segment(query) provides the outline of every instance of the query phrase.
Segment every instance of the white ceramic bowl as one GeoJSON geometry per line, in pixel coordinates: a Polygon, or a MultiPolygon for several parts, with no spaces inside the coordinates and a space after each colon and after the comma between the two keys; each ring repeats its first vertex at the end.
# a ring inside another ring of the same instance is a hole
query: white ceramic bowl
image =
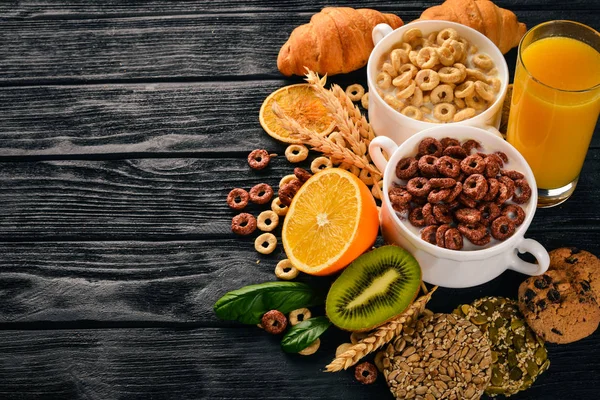
{"type": "Polygon", "coordinates": [[[401,41],[405,31],[414,28],[419,28],[425,36],[429,33],[447,28],[453,28],[463,37],[478,47],[479,51],[485,53],[491,57],[498,71],[498,77],[501,82],[501,88],[494,102],[483,112],[467,120],[445,124],[450,125],[477,126],[499,136],[498,128],[500,124],[502,107],[509,80],[508,67],[504,57],[498,48],[486,37],[477,31],[464,25],[446,21],[431,20],[412,22],[395,30],[385,24],[380,24],[375,27],[372,33],[374,43],[376,44],[368,60],[367,73],[367,78],[369,90],[369,120],[377,136],[386,136],[400,144],[417,132],[441,125],[417,120],[407,117],[394,109],[384,101],[378,93],[376,83],[376,78],[380,70],[382,56],[388,52],[395,44],[401,41]]]}
{"type": "Polygon", "coordinates": [[[531,239],[525,239],[524,235],[530,224],[536,211],[537,199],[537,189],[533,173],[525,160],[515,148],[507,142],[478,128],[453,124],[437,126],[414,135],[398,146],[391,139],[382,136],[374,138],[369,147],[369,153],[374,163],[383,173],[383,194],[380,220],[383,236],[386,242],[397,244],[411,252],[421,265],[424,281],[436,285],[455,288],[470,287],[490,281],[507,269],[512,269],[528,275],[539,275],[545,272],[549,265],[549,255],[542,245],[531,239]],[[404,183],[395,175],[395,169],[399,159],[417,154],[418,145],[425,137],[432,137],[439,140],[445,137],[451,137],[460,140],[474,139],[482,144],[484,154],[502,150],[508,157],[510,162],[504,168],[516,170],[524,174],[531,188],[532,194],[528,202],[522,205],[526,215],[524,222],[519,226],[511,237],[501,242],[493,241],[483,248],[472,245],[465,239],[465,249],[457,251],[438,247],[421,239],[417,228],[413,227],[408,220],[400,218],[393,209],[387,194],[394,183],[404,183]],[[537,264],[525,262],[517,256],[518,252],[531,254],[537,259],[537,264]],[[390,155],[389,162],[383,157],[382,150],[390,155]]]}

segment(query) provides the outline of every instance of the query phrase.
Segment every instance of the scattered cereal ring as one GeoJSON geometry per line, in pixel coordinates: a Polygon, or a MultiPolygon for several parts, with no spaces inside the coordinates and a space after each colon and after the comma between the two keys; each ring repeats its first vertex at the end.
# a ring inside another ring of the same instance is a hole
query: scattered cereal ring
{"type": "Polygon", "coordinates": [[[255,243],[255,250],[260,253],[265,255],[272,253],[275,249],[277,244],[277,240],[275,236],[271,233],[263,233],[256,238],[255,243]]]}
{"type": "Polygon", "coordinates": [[[486,54],[481,53],[474,55],[471,60],[476,67],[485,71],[487,71],[494,67],[494,63],[492,59],[486,54]]]}
{"type": "Polygon", "coordinates": [[[259,170],[263,169],[269,164],[270,160],[270,155],[266,150],[262,149],[256,149],[251,152],[248,156],[247,160],[249,165],[252,169],[259,170]]]}
{"type": "Polygon", "coordinates": [[[319,172],[324,169],[330,168],[333,166],[331,160],[327,157],[322,156],[314,159],[311,164],[311,171],[315,174],[319,172]]]}
{"type": "Polygon", "coordinates": [[[304,169],[299,167],[295,167],[293,173],[294,171],[294,176],[301,182],[303,183],[307,181],[313,175],[304,169]]]}
{"type": "Polygon", "coordinates": [[[363,86],[359,84],[353,84],[347,87],[345,92],[348,97],[349,97],[351,101],[359,101],[364,94],[365,90],[363,86]]]}
{"type": "Polygon", "coordinates": [[[425,241],[434,245],[436,245],[436,232],[438,228],[438,225],[430,225],[425,227],[425,228],[421,230],[421,239],[425,241]]]}
{"type": "Polygon", "coordinates": [[[239,188],[235,188],[230,191],[227,197],[227,203],[229,207],[236,210],[240,210],[246,207],[248,203],[249,199],[249,195],[247,191],[243,189],[239,188]]]}
{"type": "Polygon", "coordinates": [[[279,216],[284,216],[286,215],[288,211],[288,207],[286,205],[282,204],[280,199],[279,197],[275,197],[272,202],[271,205],[271,209],[279,216]]]}
{"type": "Polygon", "coordinates": [[[463,241],[462,236],[459,230],[455,228],[451,228],[446,231],[444,237],[444,247],[448,249],[455,250],[461,250],[463,246],[463,241]]]}
{"type": "Polygon", "coordinates": [[[340,132],[336,131],[334,131],[328,136],[328,140],[329,139],[335,143],[337,145],[341,147],[346,147],[346,142],[343,136],[340,132]]]}
{"type": "Polygon", "coordinates": [[[306,355],[311,355],[315,353],[319,349],[320,345],[320,339],[317,338],[317,339],[304,349],[298,352],[298,354],[308,356],[306,355]]]}
{"type": "Polygon", "coordinates": [[[453,120],[455,122],[459,122],[471,118],[476,115],[476,113],[475,109],[471,108],[465,108],[455,114],[453,120]]]}
{"type": "Polygon", "coordinates": [[[297,163],[303,161],[307,158],[309,151],[307,147],[301,144],[291,144],[286,148],[285,153],[286,158],[289,162],[293,163],[297,163]]]}
{"type": "Polygon", "coordinates": [[[294,178],[294,179],[282,186],[280,186],[279,193],[279,198],[281,203],[286,206],[290,206],[293,198],[302,185],[302,184],[299,180],[294,178]]]}
{"type": "Polygon", "coordinates": [[[368,110],[369,98],[369,94],[367,91],[361,98],[361,104],[363,108],[368,110]]]}
{"type": "Polygon", "coordinates": [[[525,179],[518,179],[514,181],[515,185],[515,193],[512,198],[515,203],[522,204],[526,203],[530,199],[532,192],[530,187],[525,179]]]}
{"type": "Polygon", "coordinates": [[[274,193],[270,185],[265,183],[261,183],[256,185],[252,187],[249,193],[250,201],[256,204],[265,204],[271,201],[274,193]]]}
{"type": "Polygon", "coordinates": [[[433,114],[435,118],[436,118],[440,121],[445,122],[449,122],[453,120],[453,118],[456,113],[456,108],[453,104],[447,103],[440,103],[435,106],[433,114]]]}
{"type": "Polygon", "coordinates": [[[454,97],[453,90],[451,86],[447,84],[443,84],[438,86],[431,91],[430,95],[430,99],[432,104],[436,104],[444,102],[449,103],[453,101],[454,97]]]}
{"type": "MultiPolygon", "coordinates": [[[[451,178],[457,178],[461,171],[460,165],[459,161],[447,155],[443,155],[442,157],[438,158],[435,165],[439,173],[444,176],[451,178]]],[[[452,146],[444,150],[444,154],[449,149],[453,147],[452,146]]]]}
{"type": "Polygon", "coordinates": [[[299,308],[301,309],[294,310],[290,312],[289,317],[289,321],[291,326],[294,326],[302,322],[311,318],[311,313],[309,309],[307,308],[299,308]]]}
{"type": "Polygon", "coordinates": [[[297,179],[297,177],[293,174],[288,174],[281,178],[281,179],[279,182],[279,188],[281,188],[292,181],[297,179]]]}
{"type": "Polygon", "coordinates": [[[382,350],[382,351],[377,352],[374,358],[374,363],[380,373],[383,373],[384,368],[383,364],[383,360],[385,357],[385,351],[382,350]]]}
{"type": "Polygon", "coordinates": [[[434,89],[440,83],[440,78],[437,72],[433,70],[429,69],[422,69],[416,74],[415,81],[421,90],[426,91],[434,89]]]}
{"type": "Polygon", "coordinates": [[[261,324],[266,332],[273,334],[279,334],[284,332],[287,326],[287,319],[284,314],[277,310],[272,310],[267,312],[262,316],[261,320],[261,324]]]}
{"type": "Polygon", "coordinates": [[[377,75],[376,80],[376,85],[380,88],[384,90],[385,90],[389,89],[392,85],[392,78],[390,74],[386,72],[381,72],[377,75]]]}
{"type": "Polygon", "coordinates": [[[519,205],[513,204],[506,204],[502,209],[500,214],[508,218],[514,222],[516,226],[520,226],[524,221],[525,217],[525,213],[523,209],[519,205]]]}
{"type": "Polygon", "coordinates": [[[508,238],[514,234],[515,230],[515,223],[509,218],[505,216],[501,216],[492,221],[490,232],[493,237],[498,240],[504,240],[508,238]]]}
{"type": "Polygon", "coordinates": [[[239,235],[248,235],[254,232],[257,226],[256,218],[248,213],[242,213],[233,217],[232,220],[231,228],[233,232],[239,235]]]}
{"type": "Polygon", "coordinates": [[[270,232],[275,229],[278,225],[279,221],[279,217],[274,211],[270,210],[262,211],[257,218],[257,226],[259,230],[266,232],[270,232]]]}
{"type": "Polygon", "coordinates": [[[481,215],[480,222],[485,226],[489,226],[493,220],[500,216],[501,212],[499,206],[495,204],[495,203],[491,201],[487,201],[480,204],[477,209],[480,211],[481,215]]]}
{"type": "MultiPolygon", "coordinates": [[[[291,263],[288,258],[283,260],[279,261],[274,271],[277,278],[284,280],[290,280],[294,279],[298,276],[299,272],[291,263]]],[[[293,322],[292,325],[296,325],[293,322]]],[[[291,318],[291,313],[290,316],[291,318]]]]}
{"type": "Polygon", "coordinates": [[[377,369],[374,365],[369,362],[364,362],[359,364],[355,368],[355,379],[359,382],[366,385],[372,384],[376,381],[378,373],[377,369]]]}
{"type": "Polygon", "coordinates": [[[382,199],[381,194],[383,191],[383,180],[379,180],[372,185],[371,192],[372,194],[375,199],[380,200],[382,199]]]}
{"type": "Polygon", "coordinates": [[[368,170],[364,169],[360,171],[359,178],[359,179],[368,186],[369,186],[373,185],[374,181],[374,179],[370,172],[368,170]]]}
{"type": "Polygon", "coordinates": [[[416,119],[417,120],[421,120],[423,117],[421,110],[413,106],[407,106],[400,112],[404,115],[410,118],[416,119]]]}
{"type": "Polygon", "coordinates": [[[405,157],[400,160],[397,164],[395,170],[396,175],[399,179],[408,180],[416,176],[418,169],[418,161],[413,157],[405,157]]]}

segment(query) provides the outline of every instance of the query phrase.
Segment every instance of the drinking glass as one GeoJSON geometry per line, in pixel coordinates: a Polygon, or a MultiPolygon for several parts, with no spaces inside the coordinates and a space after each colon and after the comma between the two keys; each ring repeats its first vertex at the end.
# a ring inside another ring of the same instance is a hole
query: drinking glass
{"type": "Polygon", "coordinates": [[[589,27],[573,21],[550,21],[536,26],[526,33],[519,45],[507,134],[507,139],[525,158],[533,171],[538,189],[538,207],[551,207],[566,201],[575,189],[600,111],[600,33],[589,27]]]}

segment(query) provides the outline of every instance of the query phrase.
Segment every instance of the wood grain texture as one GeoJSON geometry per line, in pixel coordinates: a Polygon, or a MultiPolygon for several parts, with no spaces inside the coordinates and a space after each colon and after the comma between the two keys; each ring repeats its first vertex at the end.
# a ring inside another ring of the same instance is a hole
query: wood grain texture
{"type": "MultiPolygon", "coordinates": [[[[352,370],[332,374],[321,371],[333,356],[337,345],[348,340],[348,335],[332,329],[322,337],[322,346],[315,355],[307,357],[282,353],[279,344],[279,338],[270,336],[254,327],[239,329],[211,329],[189,330],[150,329],[27,331],[0,331],[0,396],[7,400],[54,399],[241,399],[334,399],[343,394],[344,399],[383,399],[392,398],[381,375],[374,385],[366,386],[355,382],[352,370]]],[[[600,364],[600,358],[594,356],[584,366],[577,361],[598,350],[595,342],[590,338],[568,346],[549,346],[550,369],[539,378],[531,389],[510,398],[518,400],[547,399],[551,392],[556,399],[573,398],[587,400],[596,398],[600,364]]]]}
{"type": "MultiPolygon", "coordinates": [[[[70,83],[96,81],[107,82],[126,80],[210,80],[237,77],[280,77],[276,64],[278,51],[295,27],[309,21],[311,13],[273,12],[272,13],[199,15],[175,16],[166,18],[144,17],[67,20],[7,20],[0,24],[0,36],[5,44],[0,51],[0,81],[3,85],[47,83],[70,83]],[[251,18],[252,24],[246,23],[251,18]]],[[[560,14],[560,18],[577,20],[598,29],[600,10],[588,10],[584,13],[566,7],[560,14]]],[[[556,18],[556,11],[539,8],[534,11],[526,10],[519,12],[519,17],[530,26],[556,18]]],[[[408,22],[420,16],[420,11],[407,11],[401,14],[408,22]]]]}

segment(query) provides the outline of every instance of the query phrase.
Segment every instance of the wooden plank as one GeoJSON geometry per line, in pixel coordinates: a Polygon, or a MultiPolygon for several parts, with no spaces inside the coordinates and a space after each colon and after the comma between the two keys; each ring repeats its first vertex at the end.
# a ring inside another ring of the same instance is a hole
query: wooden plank
{"type": "MultiPolygon", "coordinates": [[[[270,336],[253,327],[245,329],[207,329],[185,330],[149,329],[27,331],[0,331],[0,396],[5,400],[54,399],[174,399],[317,399],[342,398],[346,399],[391,398],[382,375],[373,385],[362,385],[355,381],[352,370],[338,373],[324,373],[323,368],[333,357],[337,345],[348,340],[346,335],[334,330],[329,331],[322,337],[322,346],[316,354],[306,357],[284,354],[279,347],[279,338],[270,336]]],[[[530,389],[512,397],[517,400],[534,399],[560,399],[571,398],[589,400],[597,398],[597,388],[600,383],[600,358],[595,356],[599,337],[598,332],[591,338],[564,346],[549,345],[550,369],[542,375],[530,389]]]]}
{"type": "MultiPolygon", "coordinates": [[[[7,20],[0,24],[0,34],[4,44],[0,51],[0,82],[4,85],[45,83],[112,82],[119,80],[212,80],[219,78],[258,76],[281,77],[276,67],[277,53],[293,28],[310,20],[311,13],[275,12],[271,13],[195,15],[189,16],[117,18],[68,20],[7,20]],[[248,24],[250,18],[254,23],[248,24]]],[[[600,10],[591,10],[585,13],[568,8],[560,12],[542,9],[519,12],[519,17],[531,26],[541,22],[558,18],[574,19],[598,29],[600,10]]],[[[402,15],[408,22],[420,15],[419,11],[405,11],[402,15]]]]}
{"type": "MultiPolygon", "coordinates": [[[[0,158],[59,156],[63,158],[99,157],[107,154],[124,156],[169,155],[217,156],[246,153],[256,148],[265,148],[282,153],[285,147],[264,132],[258,121],[260,105],[271,92],[292,82],[288,80],[277,79],[263,81],[148,84],[55,86],[0,88],[0,158]]],[[[366,86],[364,69],[352,74],[333,77],[328,80],[344,87],[357,81],[366,86]]],[[[600,125],[592,139],[592,148],[600,148],[600,125]]]]}
{"type": "MultiPolygon", "coordinates": [[[[149,159],[106,161],[59,161],[4,163],[0,171],[0,205],[0,240],[120,240],[151,239],[155,240],[194,239],[230,236],[230,220],[235,213],[226,206],[226,196],[233,187],[249,188],[257,183],[265,182],[277,189],[279,179],[292,171],[294,166],[282,157],[276,157],[269,168],[258,173],[250,170],[243,158],[195,159],[149,159]]],[[[598,200],[596,185],[600,168],[600,150],[591,150],[588,155],[577,191],[572,199],[560,207],[541,211],[530,229],[538,231],[576,230],[594,235],[600,234],[600,217],[597,206],[598,200]]],[[[247,209],[256,215],[269,206],[253,206],[247,209]]]]}

